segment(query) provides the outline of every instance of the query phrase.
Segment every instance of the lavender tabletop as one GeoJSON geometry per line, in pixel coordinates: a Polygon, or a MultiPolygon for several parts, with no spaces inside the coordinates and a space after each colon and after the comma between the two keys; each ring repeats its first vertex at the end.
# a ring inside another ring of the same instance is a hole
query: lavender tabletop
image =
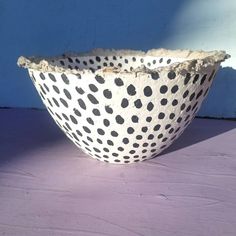
{"type": "Polygon", "coordinates": [[[66,137],[54,123],[46,111],[21,109],[0,109],[0,235],[13,236],[45,236],[49,235],[114,236],[152,236],[156,235],[167,236],[212,236],[236,236],[236,121],[231,121],[200,119],[196,119],[179,139],[167,150],[157,158],[135,164],[125,165],[116,165],[103,163],[88,157],[71,142],[66,137]]]}

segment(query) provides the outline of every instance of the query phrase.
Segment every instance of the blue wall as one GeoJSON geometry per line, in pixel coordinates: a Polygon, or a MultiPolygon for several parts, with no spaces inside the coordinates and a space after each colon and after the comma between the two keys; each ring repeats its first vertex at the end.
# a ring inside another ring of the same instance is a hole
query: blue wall
{"type": "Polygon", "coordinates": [[[41,102],[25,70],[19,69],[16,65],[17,58],[21,55],[49,55],[60,54],[66,51],[85,51],[96,47],[141,49],[146,50],[152,48],[164,47],[173,49],[178,48],[203,49],[207,50],[218,49],[223,49],[232,55],[232,58],[223,64],[223,69],[219,72],[211,91],[199,114],[204,116],[225,117],[236,117],[236,16],[236,0],[200,0],[196,1],[190,0],[169,0],[164,1],[156,0],[88,0],[84,1],[80,0],[0,0],[0,43],[1,47],[0,68],[0,107],[43,107],[41,102]]]}

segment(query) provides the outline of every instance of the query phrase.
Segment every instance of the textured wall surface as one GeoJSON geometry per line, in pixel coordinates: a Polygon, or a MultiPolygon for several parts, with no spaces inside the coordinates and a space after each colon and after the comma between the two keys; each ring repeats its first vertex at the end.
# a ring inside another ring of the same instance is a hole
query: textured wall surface
{"type": "Polygon", "coordinates": [[[49,55],[60,54],[66,51],[85,51],[96,47],[141,49],[146,50],[152,48],[164,47],[174,49],[179,48],[202,49],[207,50],[224,49],[233,57],[223,64],[210,93],[199,114],[203,116],[226,117],[236,117],[236,24],[236,0],[218,1],[210,0],[188,1],[184,0],[178,1],[171,0],[167,1],[151,0],[144,1],[138,0],[112,0],[88,1],[72,0],[67,1],[59,0],[36,0],[28,1],[0,0],[0,41],[1,45],[0,70],[0,107],[44,107],[41,102],[25,70],[17,68],[16,61],[19,55],[49,55]]]}

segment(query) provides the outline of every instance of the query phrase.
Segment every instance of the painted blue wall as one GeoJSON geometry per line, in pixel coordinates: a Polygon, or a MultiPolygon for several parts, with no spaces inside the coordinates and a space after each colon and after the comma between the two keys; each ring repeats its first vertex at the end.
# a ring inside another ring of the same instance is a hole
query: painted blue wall
{"type": "Polygon", "coordinates": [[[51,55],[60,54],[66,51],[85,51],[96,47],[141,49],[146,50],[152,48],[164,47],[174,49],[179,48],[202,49],[208,50],[217,49],[223,49],[232,55],[232,58],[223,64],[223,69],[219,72],[211,91],[199,114],[204,116],[225,117],[236,117],[236,6],[236,0],[197,0],[169,0],[164,1],[158,0],[88,0],[84,1],[80,0],[0,0],[0,43],[1,47],[0,66],[0,107],[43,107],[41,102],[26,72],[16,66],[16,60],[21,55],[51,55]]]}

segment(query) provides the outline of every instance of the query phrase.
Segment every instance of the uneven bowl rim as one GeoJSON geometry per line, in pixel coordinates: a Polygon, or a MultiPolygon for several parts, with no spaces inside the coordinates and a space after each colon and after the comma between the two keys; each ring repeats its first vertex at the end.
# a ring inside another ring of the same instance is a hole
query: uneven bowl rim
{"type": "Polygon", "coordinates": [[[170,50],[162,48],[158,49],[152,49],[145,52],[145,51],[125,49],[103,49],[99,48],[87,52],[77,53],[69,52],[58,56],[46,57],[35,56],[29,57],[25,57],[23,56],[19,57],[17,62],[18,66],[25,68],[39,71],[44,72],[55,72],[71,74],[86,73],[101,74],[112,74],[117,73],[124,74],[145,73],[149,73],[174,70],[179,72],[194,71],[198,71],[208,66],[213,66],[222,62],[231,56],[222,50],[218,51],[188,50],[170,50]],[[117,56],[122,56],[126,55],[133,56],[153,56],[160,57],[167,56],[181,58],[186,58],[186,60],[182,62],[178,62],[168,65],[164,66],[160,66],[154,69],[150,69],[144,66],[141,66],[132,71],[123,71],[119,68],[105,67],[98,69],[93,72],[89,68],[83,69],[76,69],[64,68],[59,66],[51,65],[49,61],[55,60],[64,59],[68,57],[74,57],[97,56],[110,56],[108,55],[117,56]]]}

